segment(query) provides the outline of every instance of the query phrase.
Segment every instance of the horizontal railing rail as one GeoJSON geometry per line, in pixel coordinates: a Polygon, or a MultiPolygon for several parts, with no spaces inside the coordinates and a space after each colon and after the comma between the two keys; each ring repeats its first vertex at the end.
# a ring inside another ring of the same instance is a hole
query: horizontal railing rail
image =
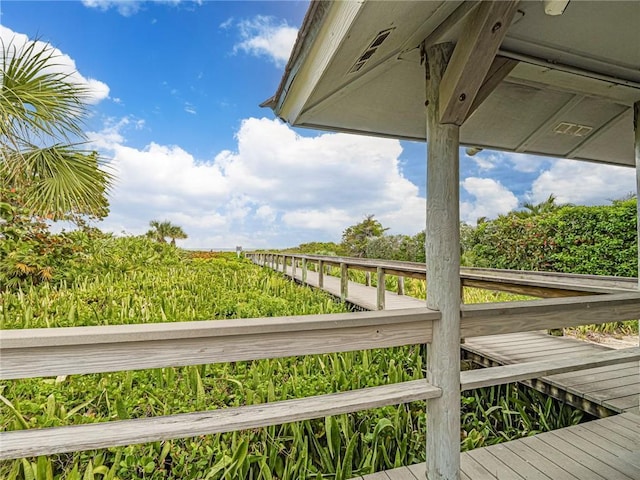
{"type": "MultiPolygon", "coordinates": [[[[4,432],[0,432],[0,460],[71,452],[91,449],[112,447],[250,429],[359,411],[389,405],[436,398],[442,394],[441,390],[423,380],[413,380],[404,382],[318,396],[199,412],[70,426],[4,432]]],[[[586,355],[582,354],[571,355],[562,360],[541,361],[461,372],[460,389],[465,390],[530,379],[536,377],[630,362],[640,360],[640,347],[586,355]]]]}
{"type": "Polygon", "coordinates": [[[395,404],[440,397],[441,390],[428,384],[425,380],[419,380],[366,388],[343,392],[255,405],[251,405],[199,412],[70,426],[6,432],[0,432],[0,460],[120,446],[250,429],[360,411],[395,404]]]}
{"type": "MultiPolygon", "coordinates": [[[[105,372],[261,359],[390,347],[431,342],[432,323],[440,318],[439,312],[423,308],[412,309],[301,316],[132,325],[10,330],[0,331],[0,379],[10,379],[105,372]]],[[[636,319],[640,316],[640,293],[626,293],[555,299],[465,305],[461,306],[461,338],[584,325],[636,319]]]]}
{"type": "Polygon", "coordinates": [[[390,347],[431,342],[432,321],[440,319],[440,313],[426,308],[406,310],[363,312],[283,317],[108,326],[10,330],[0,331],[0,379],[110,372],[116,371],[250,360],[390,347]]]}
{"type": "MultiPolygon", "coordinates": [[[[602,276],[549,272],[523,271],[462,267],[460,271],[460,277],[463,286],[483,288],[538,297],[558,297],[626,292],[638,290],[638,278],[602,276]]],[[[285,262],[294,260],[302,263],[303,278],[309,263],[316,265],[343,267],[351,269],[425,280],[426,268],[425,263],[335,256],[329,256],[272,252],[246,252],[245,256],[260,264],[273,263],[272,267],[277,270],[282,268],[285,262]]]]}

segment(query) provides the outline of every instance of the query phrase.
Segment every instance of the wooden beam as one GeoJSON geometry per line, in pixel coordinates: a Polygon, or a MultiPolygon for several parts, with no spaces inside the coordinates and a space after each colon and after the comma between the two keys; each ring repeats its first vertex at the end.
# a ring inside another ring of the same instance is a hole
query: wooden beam
{"type": "Polygon", "coordinates": [[[159,417],[117,421],[51,428],[0,432],[0,460],[5,460],[119,446],[251,429],[371,409],[384,406],[434,398],[440,395],[440,389],[433,387],[423,380],[412,381],[337,393],[256,405],[226,408],[216,410],[159,417]]]}
{"type": "Polygon", "coordinates": [[[503,1],[484,1],[469,15],[463,26],[456,46],[445,73],[439,86],[440,92],[439,104],[440,106],[439,119],[441,123],[461,125],[468,116],[477,95],[488,73],[501,44],[515,15],[518,2],[514,0],[503,1]]]}
{"type": "MultiPolygon", "coordinates": [[[[447,35],[465,18],[479,5],[480,1],[463,1],[460,5],[433,30],[422,42],[425,49],[439,43],[441,43],[443,38],[447,35]]],[[[409,42],[409,46],[413,47],[416,44],[409,42]]]]}
{"type": "Polygon", "coordinates": [[[546,360],[479,369],[461,372],[461,390],[466,390],[503,384],[557,374],[624,363],[640,359],[640,348],[634,347],[625,349],[596,353],[590,352],[571,355],[560,360],[546,360]]]}
{"type": "Polygon", "coordinates": [[[630,320],[640,318],[640,292],[600,295],[537,300],[529,301],[480,304],[462,305],[461,338],[557,328],[630,320]]]}
{"type": "Polygon", "coordinates": [[[388,347],[431,342],[431,323],[440,317],[439,313],[421,308],[417,309],[248,319],[110,326],[9,330],[0,331],[0,379],[10,379],[73,374],[82,374],[248,360],[388,347]]]}
{"type": "Polygon", "coordinates": [[[426,450],[427,477],[431,480],[445,480],[458,478],[460,466],[460,393],[459,388],[460,360],[460,258],[459,235],[459,126],[440,124],[440,97],[443,77],[453,49],[453,44],[438,44],[427,48],[426,82],[426,124],[428,144],[427,173],[427,190],[426,255],[427,307],[441,312],[441,321],[433,326],[433,340],[427,351],[427,382],[442,388],[442,396],[427,403],[427,427],[426,450]]]}
{"type": "Polygon", "coordinates": [[[486,99],[513,69],[520,62],[505,57],[497,56],[492,63],[486,76],[470,108],[465,117],[465,121],[469,118],[486,99]]]}

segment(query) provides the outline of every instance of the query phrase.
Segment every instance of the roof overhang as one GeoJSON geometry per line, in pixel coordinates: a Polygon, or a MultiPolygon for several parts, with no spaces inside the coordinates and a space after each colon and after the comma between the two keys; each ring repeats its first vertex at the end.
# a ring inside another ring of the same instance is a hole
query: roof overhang
{"type": "MultiPolygon", "coordinates": [[[[520,1],[484,83],[488,87],[461,126],[461,144],[475,147],[593,161],[619,165],[635,166],[633,140],[633,103],[640,101],[640,1],[571,1],[562,15],[551,16],[545,13],[545,4],[566,2],[520,1]]],[[[425,141],[425,71],[420,45],[446,42],[459,43],[468,32],[467,23],[480,2],[458,1],[365,1],[314,1],[310,6],[277,93],[262,105],[272,108],[278,116],[294,126],[425,141]]]]}

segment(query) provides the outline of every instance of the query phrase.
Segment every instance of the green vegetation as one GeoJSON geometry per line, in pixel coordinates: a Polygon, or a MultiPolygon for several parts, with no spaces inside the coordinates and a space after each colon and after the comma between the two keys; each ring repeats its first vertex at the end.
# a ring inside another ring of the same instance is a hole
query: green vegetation
{"type": "Polygon", "coordinates": [[[84,216],[103,218],[108,214],[108,204],[105,193],[112,180],[111,175],[100,169],[98,155],[94,152],[83,151],[80,146],[86,139],[82,129],[82,121],[87,112],[85,106],[89,97],[88,89],[73,82],[69,74],[59,71],[55,50],[41,43],[31,42],[20,48],[10,42],[1,44],[0,61],[2,74],[0,78],[0,187],[1,198],[0,208],[25,207],[31,214],[53,219],[79,220],[84,216]],[[4,194],[20,192],[20,196],[14,196],[7,202],[4,194]]]}
{"type": "Polygon", "coordinates": [[[483,267],[532,270],[540,270],[598,275],[637,276],[637,233],[636,229],[637,215],[636,198],[616,201],[607,206],[563,206],[555,208],[541,208],[539,213],[524,215],[519,211],[477,224],[477,228],[466,231],[464,241],[466,247],[465,258],[468,265],[483,267]]]}
{"type": "Polygon", "coordinates": [[[377,238],[382,237],[387,229],[383,227],[379,221],[374,218],[374,215],[367,215],[361,222],[345,229],[342,235],[342,245],[351,257],[361,257],[365,256],[367,244],[371,240],[377,238]]]}
{"type": "MultiPolygon", "coordinates": [[[[186,254],[177,249],[145,238],[118,238],[96,233],[78,232],[67,236],[77,248],[77,259],[64,264],[65,279],[5,290],[0,307],[1,328],[31,328],[79,325],[103,325],[339,312],[346,308],[325,294],[295,285],[276,273],[258,267],[231,254],[186,254]]],[[[267,402],[424,378],[424,350],[420,345],[400,348],[209,365],[10,381],[0,384],[0,425],[3,430],[46,427],[162,415],[267,402]]],[[[425,460],[424,403],[417,403],[248,431],[0,463],[0,478],[42,479],[243,478],[268,479],[333,478],[338,479],[425,460]]],[[[572,410],[554,401],[542,412],[538,395],[514,386],[482,392],[468,392],[463,408],[464,428],[463,449],[488,444],[579,421],[572,410]]]]}

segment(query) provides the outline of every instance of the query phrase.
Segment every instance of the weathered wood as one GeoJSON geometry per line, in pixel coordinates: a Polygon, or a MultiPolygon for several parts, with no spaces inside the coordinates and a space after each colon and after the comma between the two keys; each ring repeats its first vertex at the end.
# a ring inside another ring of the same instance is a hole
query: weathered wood
{"type": "Polygon", "coordinates": [[[404,276],[397,276],[397,284],[398,282],[397,290],[397,294],[400,295],[404,295],[404,285],[405,287],[404,276]]]}
{"type": "Polygon", "coordinates": [[[438,397],[441,390],[428,384],[423,380],[419,380],[337,393],[270,403],[175,415],[53,428],[0,432],[0,460],[28,457],[118,446],[250,429],[364,410],[438,397]]]}
{"type": "Polygon", "coordinates": [[[385,310],[385,300],[386,288],[385,273],[383,267],[377,267],[377,276],[376,299],[377,310],[385,310]]]}
{"type": "Polygon", "coordinates": [[[461,336],[465,338],[489,335],[555,328],[629,320],[640,318],[640,293],[626,293],[622,294],[613,294],[515,302],[463,305],[462,310],[461,336]]]}
{"type": "Polygon", "coordinates": [[[479,2],[475,2],[467,1],[468,2],[463,2],[432,31],[422,42],[425,49],[438,43],[441,43],[443,38],[450,33],[453,28],[454,28],[477,7],[479,2]]]}
{"type": "Polygon", "coordinates": [[[515,67],[519,62],[515,60],[500,56],[496,56],[488,71],[486,76],[466,116],[465,120],[469,118],[494,90],[515,67]]]}
{"type": "Polygon", "coordinates": [[[366,271],[365,274],[365,285],[367,286],[371,286],[371,273],[370,271],[366,271]]]}
{"type": "Polygon", "coordinates": [[[324,264],[323,260],[319,260],[318,263],[318,287],[323,289],[324,285],[324,264]]]}
{"type": "Polygon", "coordinates": [[[348,294],[348,282],[349,284],[348,275],[348,265],[345,263],[340,263],[340,275],[341,283],[340,294],[342,303],[347,300],[348,294]]]}
{"type": "Polygon", "coordinates": [[[635,347],[626,349],[595,353],[591,351],[568,356],[559,360],[546,360],[508,365],[497,367],[465,371],[461,372],[461,389],[465,390],[508,383],[566,372],[584,370],[592,368],[623,363],[635,360],[640,360],[640,348],[635,347]]]}
{"type": "Polygon", "coordinates": [[[297,260],[296,257],[291,257],[291,277],[295,279],[296,275],[297,264],[297,260]]]}
{"type": "Polygon", "coordinates": [[[423,308],[418,309],[250,319],[90,327],[10,330],[0,331],[0,379],[7,379],[118,371],[258,359],[386,347],[431,342],[431,322],[439,318],[439,313],[423,308]]]}
{"type": "Polygon", "coordinates": [[[442,106],[448,104],[440,102],[445,73],[453,48],[452,44],[439,44],[427,48],[426,83],[426,124],[428,144],[427,171],[427,194],[426,253],[427,307],[441,312],[441,321],[433,326],[433,341],[427,350],[427,381],[442,388],[442,396],[427,403],[427,444],[426,453],[427,477],[431,480],[446,480],[458,477],[460,468],[459,444],[460,440],[460,392],[459,388],[460,372],[460,298],[459,197],[459,127],[455,125],[444,125],[440,123],[442,106]]]}
{"type": "MultiPolygon", "coordinates": [[[[636,170],[636,180],[637,188],[636,192],[637,202],[637,231],[638,253],[638,272],[640,272],[640,100],[634,104],[633,110],[634,124],[634,146],[636,170]]],[[[640,273],[639,276],[639,282],[638,287],[640,290],[640,273]]],[[[640,344],[640,337],[639,342],[640,344]]]]}
{"type": "MultiPolygon", "coordinates": [[[[560,297],[599,293],[622,293],[626,291],[636,291],[638,287],[638,278],[630,278],[549,272],[518,271],[464,267],[460,274],[464,286],[483,288],[539,297],[560,297]]],[[[347,257],[326,257],[314,255],[297,255],[298,259],[306,258],[311,261],[316,262],[323,260],[328,265],[338,266],[342,263],[347,263],[349,268],[372,272],[376,272],[377,267],[382,267],[386,274],[409,277],[423,280],[426,271],[425,264],[421,263],[347,257]]]]}
{"type": "Polygon", "coordinates": [[[483,1],[467,18],[443,77],[439,85],[439,122],[447,124],[462,125],[468,114],[498,51],[499,47],[507,32],[516,12],[517,1],[483,1]]]}
{"type": "MultiPolygon", "coordinates": [[[[574,296],[581,293],[589,294],[596,293],[620,293],[637,290],[638,284],[638,278],[633,278],[562,273],[554,272],[525,271],[463,267],[460,273],[464,285],[503,291],[510,291],[514,288],[521,288],[512,292],[528,295],[544,297],[563,296],[574,296]],[[552,294],[543,294],[548,289],[552,294]]],[[[403,276],[413,278],[424,279],[425,270],[425,264],[421,263],[348,257],[328,257],[313,255],[297,255],[298,260],[304,258],[314,262],[324,260],[326,264],[338,266],[342,263],[347,263],[350,269],[374,272],[378,266],[384,268],[386,274],[403,276]]]]}
{"type": "Polygon", "coordinates": [[[302,260],[301,270],[302,268],[302,275],[301,279],[303,284],[306,284],[307,282],[307,268],[308,270],[307,264],[307,260],[308,259],[304,258],[302,260]]]}

